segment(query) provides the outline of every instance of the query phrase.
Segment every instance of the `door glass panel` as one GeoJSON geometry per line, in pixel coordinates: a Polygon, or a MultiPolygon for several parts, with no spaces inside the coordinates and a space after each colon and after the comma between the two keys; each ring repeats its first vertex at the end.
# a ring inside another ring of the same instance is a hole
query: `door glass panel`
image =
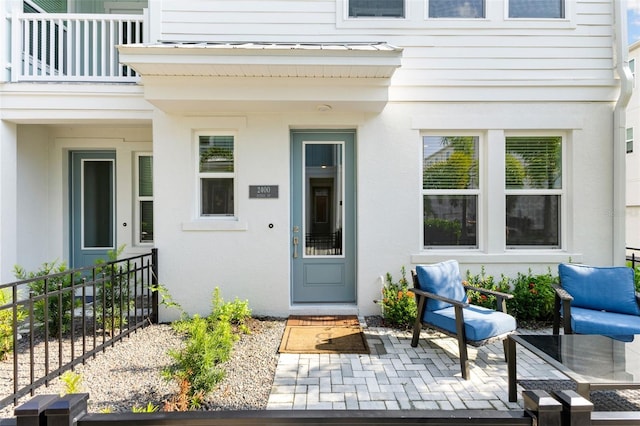
{"type": "Polygon", "coordinates": [[[343,256],[343,198],[344,186],[343,143],[319,143],[305,142],[304,161],[304,227],[305,237],[304,252],[306,256],[343,256]]]}
{"type": "Polygon", "coordinates": [[[82,173],[82,214],[83,248],[114,248],[114,209],[113,160],[83,160],[82,173]]]}

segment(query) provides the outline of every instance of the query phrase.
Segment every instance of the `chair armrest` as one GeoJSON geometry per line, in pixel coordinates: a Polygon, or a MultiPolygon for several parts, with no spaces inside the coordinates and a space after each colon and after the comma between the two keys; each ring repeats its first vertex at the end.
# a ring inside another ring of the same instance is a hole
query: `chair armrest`
{"type": "Polygon", "coordinates": [[[482,294],[496,297],[496,310],[507,314],[506,300],[514,299],[514,295],[493,290],[487,289],[471,286],[466,285],[464,287],[466,291],[475,291],[482,294]]]}
{"type": "Polygon", "coordinates": [[[573,298],[566,290],[559,286],[554,285],[553,287],[555,291],[556,296],[562,300],[563,302],[565,301],[569,301],[569,302],[573,301],[573,298]]]}
{"type": "Polygon", "coordinates": [[[514,294],[505,293],[494,290],[487,289],[470,286],[464,286],[465,290],[470,291],[474,291],[488,295],[492,295],[498,297],[500,297],[506,300],[509,300],[514,298],[514,294]]]}
{"type": "Polygon", "coordinates": [[[553,335],[559,334],[560,319],[562,317],[564,328],[564,334],[572,334],[573,332],[571,325],[571,304],[574,298],[564,289],[558,285],[552,285],[555,291],[554,306],[553,335]],[[560,314],[562,309],[562,315],[560,314]]]}
{"type": "Polygon", "coordinates": [[[416,296],[431,299],[437,300],[454,305],[455,306],[466,307],[471,306],[467,303],[465,303],[458,300],[452,299],[422,290],[415,288],[410,289],[416,296]]]}

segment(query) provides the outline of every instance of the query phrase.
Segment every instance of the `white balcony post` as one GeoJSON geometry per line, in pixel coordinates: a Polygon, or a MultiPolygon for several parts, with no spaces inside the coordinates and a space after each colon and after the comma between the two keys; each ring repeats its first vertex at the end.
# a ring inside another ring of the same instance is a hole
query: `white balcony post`
{"type": "Polygon", "coordinates": [[[17,82],[23,68],[22,59],[21,39],[22,41],[21,32],[22,22],[21,22],[19,9],[14,8],[11,15],[11,36],[9,37],[11,45],[11,54],[10,73],[12,82],[17,82]]]}

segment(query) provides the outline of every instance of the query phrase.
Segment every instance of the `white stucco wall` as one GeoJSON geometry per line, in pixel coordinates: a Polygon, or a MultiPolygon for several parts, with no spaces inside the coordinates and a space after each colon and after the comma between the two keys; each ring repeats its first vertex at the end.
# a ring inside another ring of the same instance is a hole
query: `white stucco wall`
{"type": "MultiPolygon", "coordinates": [[[[239,113],[226,116],[184,117],[156,112],[154,119],[154,160],[156,168],[156,221],[160,266],[160,279],[177,301],[193,313],[209,313],[213,288],[219,287],[225,300],[248,299],[256,315],[287,315],[295,306],[290,306],[290,268],[289,131],[295,128],[353,128],[357,130],[357,313],[364,315],[378,313],[380,308],[372,302],[380,293],[380,277],[389,272],[398,278],[401,267],[453,258],[460,260],[463,272],[478,273],[483,266],[488,274],[515,276],[517,272],[544,272],[561,262],[570,260],[603,265],[611,264],[612,212],[604,206],[611,205],[612,110],[609,104],[586,103],[504,104],[412,104],[390,103],[381,114],[357,114],[239,113]],[[421,178],[421,131],[468,131],[481,136],[486,187],[482,196],[482,233],[478,250],[424,250],[420,248],[422,227],[421,178]],[[505,250],[503,239],[504,186],[495,185],[503,176],[501,166],[495,166],[499,150],[488,149],[488,144],[500,144],[506,135],[517,131],[526,134],[561,134],[566,141],[564,174],[562,250],[505,250]],[[196,220],[195,130],[228,130],[236,133],[237,221],[196,220]],[[248,186],[254,184],[279,185],[279,199],[257,200],[248,199],[248,186]]],[[[176,313],[165,313],[164,319],[171,319],[176,313]]]]}

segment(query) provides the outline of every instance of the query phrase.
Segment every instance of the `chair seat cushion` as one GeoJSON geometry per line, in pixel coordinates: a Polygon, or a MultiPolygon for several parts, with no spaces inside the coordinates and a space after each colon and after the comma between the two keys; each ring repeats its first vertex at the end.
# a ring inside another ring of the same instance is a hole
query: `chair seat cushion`
{"type": "MultiPolygon", "coordinates": [[[[420,265],[416,267],[416,272],[420,289],[444,297],[458,301],[466,302],[467,297],[459,271],[459,264],[455,259],[429,265],[420,265]]],[[[448,303],[428,298],[426,310],[433,311],[443,309],[452,305],[448,303]]]]}
{"type": "Polygon", "coordinates": [[[562,287],[573,297],[572,306],[583,308],[635,315],[640,315],[640,308],[635,297],[634,274],[632,268],[622,267],[595,267],[572,264],[559,264],[558,271],[562,287]]]}
{"type": "MultiPolygon", "coordinates": [[[[487,339],[511,332],[516,329],[516,321],[514,317],[501,312],[478,306],[472,305],[463,309],[466,339],[470,341],[479,341],[487,339]]],[[[425,323],[430,324],[454,334],[456,333],[455,308],[451,306],[449,307],[435,311],[426,311],[423,318],[425,323]]]]}
{"type": "Polygon", "coordinates": [[[578,334],[598,334],[610,336],[624,336],[640,334],[640,316],[600,311],[575,307],[571,307],[571,323],[573,331],[578,334]]]}

